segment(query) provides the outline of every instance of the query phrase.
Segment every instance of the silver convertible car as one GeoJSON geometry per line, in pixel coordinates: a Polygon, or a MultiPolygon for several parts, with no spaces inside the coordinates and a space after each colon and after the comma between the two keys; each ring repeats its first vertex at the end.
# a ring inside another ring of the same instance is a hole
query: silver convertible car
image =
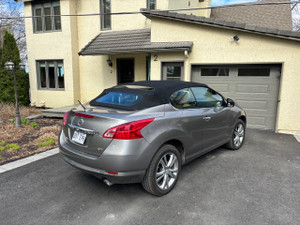
{"type": "Polygon", "coordinates": [[[161,196],[170,192],[174,187],[180,174],[182,166],[192,160],[224,144],[232,150],[239,150],[245,141],[246,117],[244,110],[237,106],[232,99],[226,99],[220,94],[204,84],[178,81],[141,81],[117,86],[104,90],[101,94],[86,105],[65,113],[62,129],[59,138],[59,145],[60,151],[65,161],[75,167],[92,174],[103,180],[108,185],[126,183],[142,183],[145,190],[157,196],[161,196]]]}

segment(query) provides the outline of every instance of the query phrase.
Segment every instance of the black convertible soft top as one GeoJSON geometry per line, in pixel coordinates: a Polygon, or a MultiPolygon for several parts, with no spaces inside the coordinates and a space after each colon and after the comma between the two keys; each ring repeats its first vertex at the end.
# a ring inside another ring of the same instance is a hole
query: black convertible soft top
{"type": "Polygon", "coordinates": [[[207,87],[207,85],[201,83],[178,81],[137,81],[139,82],[126,83],[121,85],[106,89],[98,96],[90,102],[90,106],[99,106],[131,111],[139,110],[160,105],[169,103],[170,96],[176,91],[184,88],[193,87],[207,87]],[[103,96],[110,92],[127,93],[135,94],[143,97],[139,101],[132,105],[128,106],[119,105],[115,104],[101,103],[96,101],[99,97],[103,96]],[[142,88],[130,88],[130,86],[139,86],[142,88]],[[143,88],[147,86],[149,88],[143,88]]]}

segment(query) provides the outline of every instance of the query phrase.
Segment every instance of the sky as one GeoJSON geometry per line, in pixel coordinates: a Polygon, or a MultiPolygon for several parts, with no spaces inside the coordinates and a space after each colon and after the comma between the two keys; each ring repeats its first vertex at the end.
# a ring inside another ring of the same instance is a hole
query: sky
{"type": "Polygon", "coordinates": [[[212,6],[217,6],[224,5],[235,4],[249,2],[253,2],[258,0],[212,0],[212,6]]]}

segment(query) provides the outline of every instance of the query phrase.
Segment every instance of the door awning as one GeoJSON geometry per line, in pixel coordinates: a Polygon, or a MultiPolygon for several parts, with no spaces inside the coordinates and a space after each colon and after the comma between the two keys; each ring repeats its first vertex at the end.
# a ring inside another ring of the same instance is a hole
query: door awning
{"type": "Polygon", "coordinates": [[[151,42],[151,29],[141,29],[139,30],[118,31],[114,32],[104,32],[99,34],[80,51],[78,55],[100,55],[123,54],[145,53],[158,52],[183,51],[190,51],[192,47],[193,43],[189,41],[177,42],[151,42]]]}

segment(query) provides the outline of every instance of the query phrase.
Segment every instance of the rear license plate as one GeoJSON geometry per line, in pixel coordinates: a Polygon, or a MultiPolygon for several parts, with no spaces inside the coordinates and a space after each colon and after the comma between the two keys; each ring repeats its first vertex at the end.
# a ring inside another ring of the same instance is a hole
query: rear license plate
{"type": "Polygon", "coordinates": [[[86,139],[86,134],[76,131],[75,131],[73,135],[72,140],[73,141],[75,142],[83,145],[86,139]]]}

